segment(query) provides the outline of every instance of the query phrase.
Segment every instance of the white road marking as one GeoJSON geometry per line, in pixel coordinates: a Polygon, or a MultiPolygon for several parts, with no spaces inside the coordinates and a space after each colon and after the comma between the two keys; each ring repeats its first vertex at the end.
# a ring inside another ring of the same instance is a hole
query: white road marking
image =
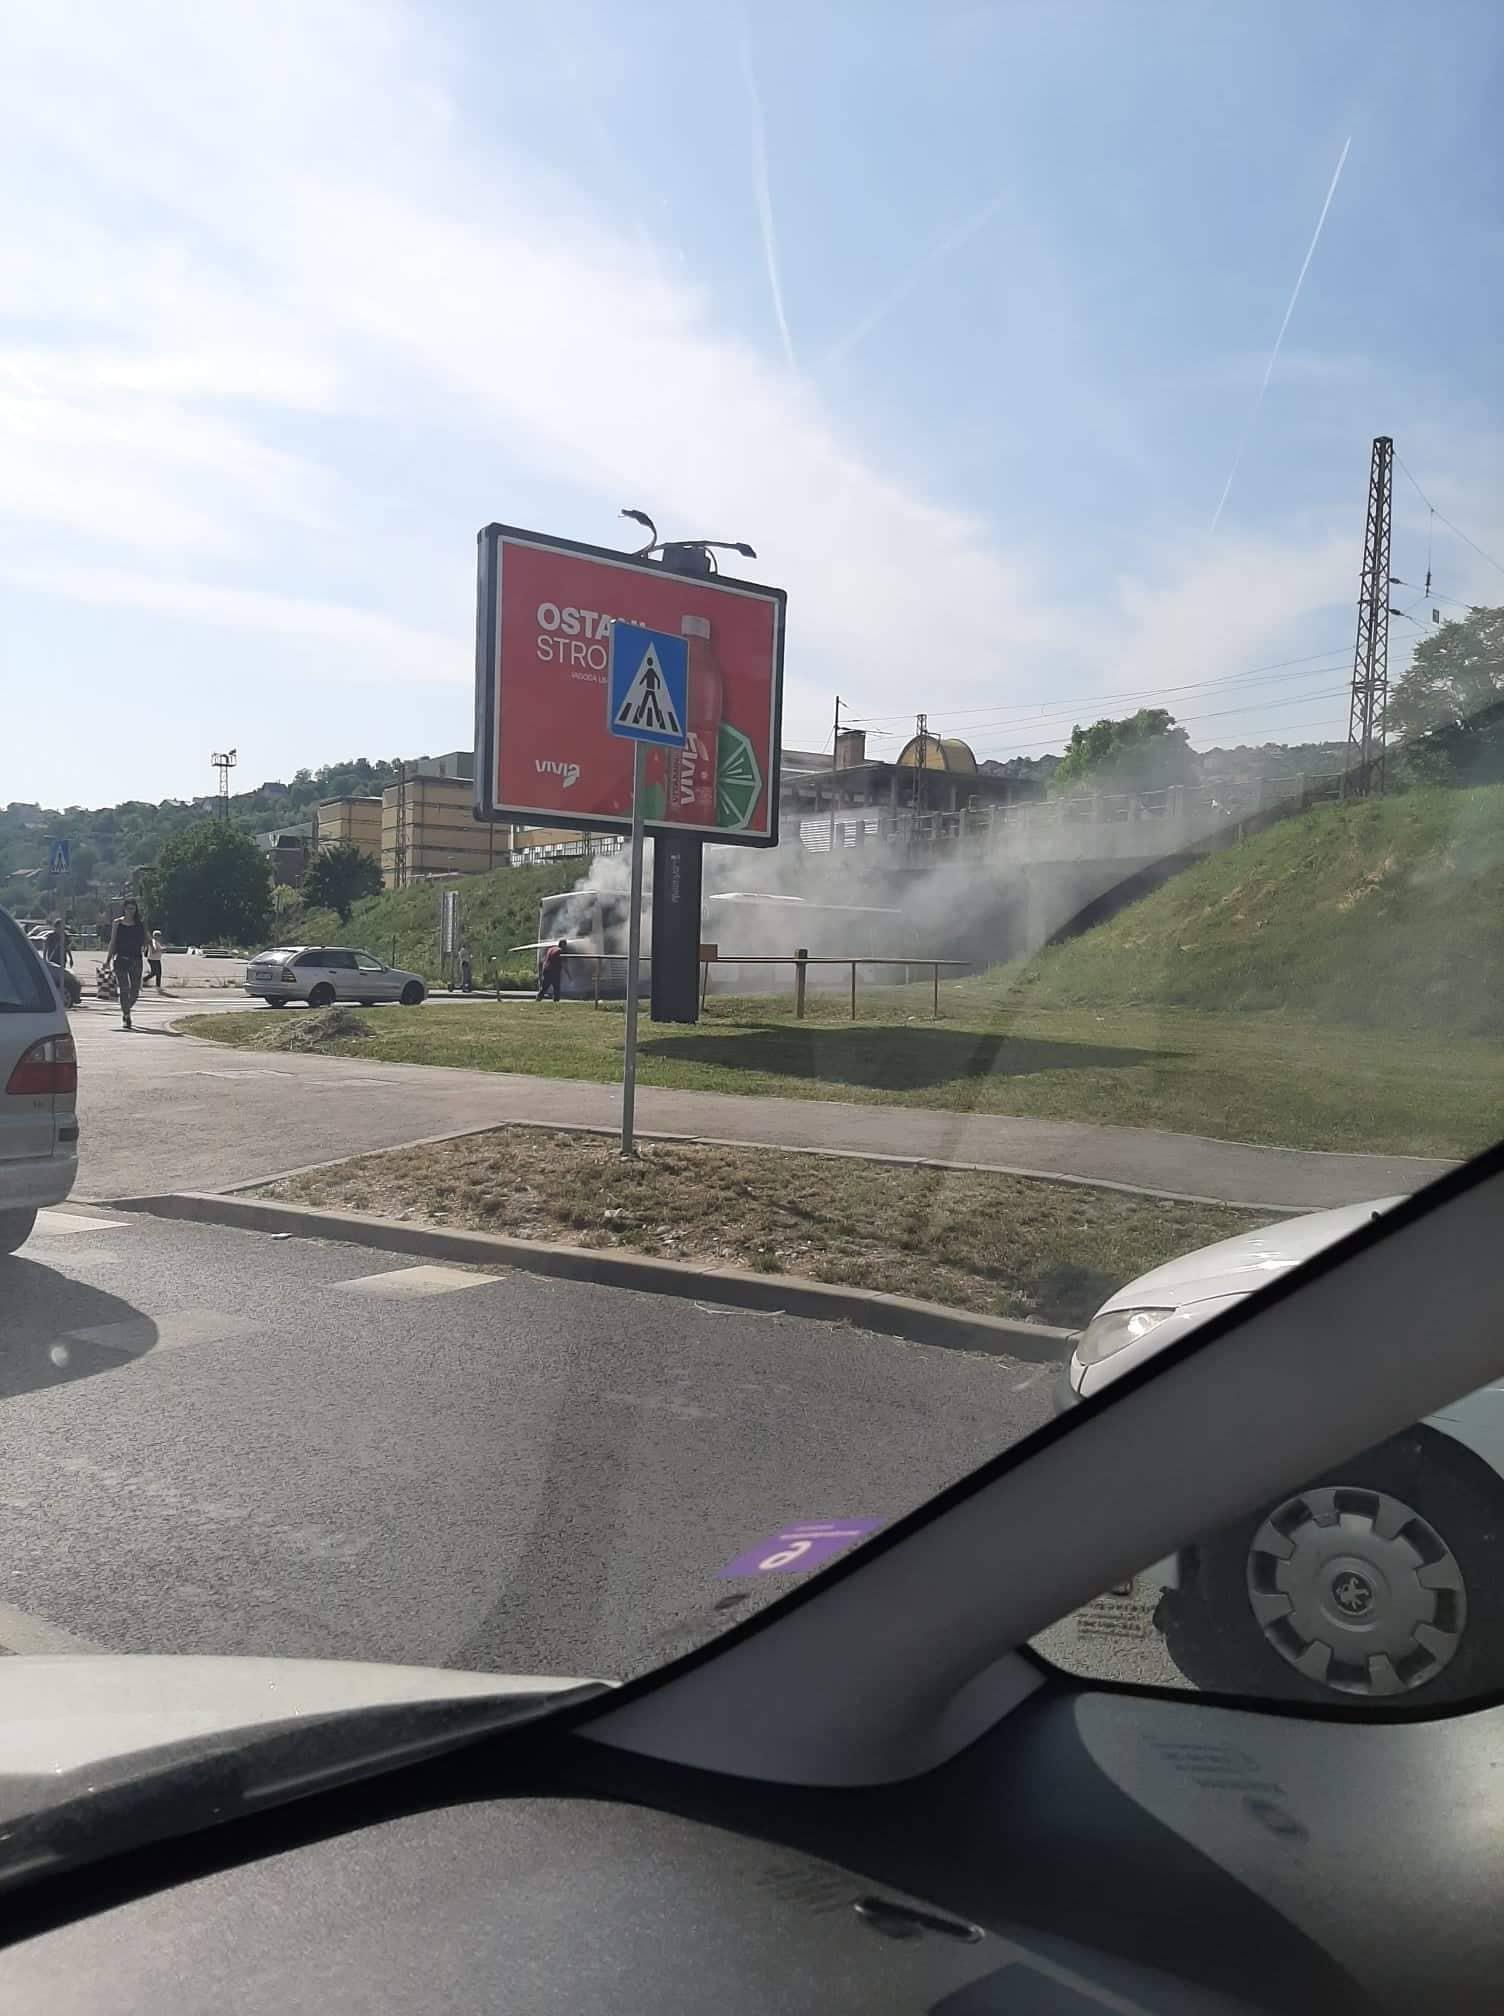
{"type": "Polygon", "coordinates": [[[44,1236],[52,1237],[122,1228],[128,1222],[57,1209],[45,1208],[39,1211],[32,1237],[44,1236]]]}
{"type": "Polygon", "coordinates": [[[104,1645],[72,1633],[11,1605],[0,1601],[0,1650],[16,1655],[103,1654],[109,1650],[104,1645]]]}
{"type": "Polygon", "coordinates": [[[356,1278],[327,1285],[336,1290],[396,1298],[415,1297],[455,1291],[495,1282],[499,1276],[438,1265],[420,1264],[411,1267],[356,1278]]]}
{"type": "Polygon", "coordinates": [[[255,1319],[233,1313],[201,1309],[171,1311],[156,1317],[140,1315],[112,1323],[75,1329],[61,1334],[52,1348],[53,1352],[78,1343],[118,1353],[125,1357],[139,1357],[162,1349],[227,1341],[258,1327],[255,1319]]]}

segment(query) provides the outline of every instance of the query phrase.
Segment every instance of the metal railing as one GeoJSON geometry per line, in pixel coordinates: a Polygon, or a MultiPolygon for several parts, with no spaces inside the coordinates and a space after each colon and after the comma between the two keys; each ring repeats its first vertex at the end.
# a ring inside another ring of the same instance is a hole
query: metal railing
{"type": "MultiPolygon", "coordinates": [[[[721,954],[701,959],[701,1006],[704,1011],[710,996],[710,976],[712,967],[792,968],[794,1009],[797,1020],[806,1018],[809,968],[849,968],[850,1020],[858,1019],[858,976],[863,968],[904,969],[904,978],[885,984],[908,985],[915,972],[930,975],[932,986],[932,1018],[940,1018],[939,988],[942,969],[978,971],[977,961],[923,956],[891,957],[836,955],[812,955],[802,948],[791,955],[755,955],[721,954]]],[[[626,954],[570,952],[561,955],[564,960],[591,964],[593,1005],[598,1009],[602,999],[602,968],[627,967],[626,954]]],[[[608,984],[606,999],[614,998],[626,989],[624,969],[618,987],[608,984]]],[[[651,953],[641,954],[640,967],[651,968],[651,953]]]]}

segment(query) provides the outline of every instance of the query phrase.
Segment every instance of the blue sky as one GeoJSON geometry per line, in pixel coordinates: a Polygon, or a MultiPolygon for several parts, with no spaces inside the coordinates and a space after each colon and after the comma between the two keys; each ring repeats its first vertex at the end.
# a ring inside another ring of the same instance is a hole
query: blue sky
{"type": "MultiPolygon", "coordinates": [[[[211,789],[210,750],[236,744],[244,783],[337,758],[448,749],[469,738],[474,530],[491,518],[622,544],[621,505],[648,508],[664,533],[747,538],[790,595],[786,737],[819,747],[836,691],[895,746],[919,707],[990,756],[1059,745],[1072,722],[1163,695],[1199,743],[1341,733],[1370,439],[1384,430],[1439,509],[1504,560],[1499,96],[1504,17],[1496,6],[1047,4],[555,5],[101,5],[7,0],[0,153],[8,216],[0,241],[0,797],[86,803],[211,789]],[[1344,145],[1343,169],[1262,403],[1258,389],[1344,145]]],[[[1501,573],[1439,525],[1432,555],[1444,608],[1504,597],[1501,573]]],[[[1403,476],[1396,491],[1395,571],[1420,591],[1430,520],[1403,476]]],[[[1418,630],[1395,624],[1393,668],[1418,630]]]]}

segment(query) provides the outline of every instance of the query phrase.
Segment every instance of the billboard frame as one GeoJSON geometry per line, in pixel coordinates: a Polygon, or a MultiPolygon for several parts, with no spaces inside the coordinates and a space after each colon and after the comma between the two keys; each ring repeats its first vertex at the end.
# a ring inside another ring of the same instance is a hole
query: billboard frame
{"type": "Polygon", "coordinates": [[[767,833],[748,834],[665,821],[646,823],[647,837],[672,836],[714,845],[769,848],[779,845],[784,657],[787,594],[784,589],[721,574],[681,578],[647,557],[493,521],[477,533],[477,586],[474,796],[472,814],[477,823],[545,824],[563,829],[631,834],[631,816],[582,816],[549,808],[502,804],[495,798],[498,772],[497,715],[501,671],[497,655],[500,617],[500,548],[503,540],[602,562],[633,573],[645,573],[657,581],[680,579],[696,588],[716,587],[770,601],[774,614],[773,688],[767,789],[769,821],[767,833]]]}

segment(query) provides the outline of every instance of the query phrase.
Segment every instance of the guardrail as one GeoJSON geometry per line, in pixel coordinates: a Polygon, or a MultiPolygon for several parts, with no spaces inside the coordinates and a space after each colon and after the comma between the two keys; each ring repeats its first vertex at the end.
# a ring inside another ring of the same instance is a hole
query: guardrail
{"type": "MultiPolygon", "coordinates": [[[[796,1018],[805,1019],[809,967],[850,968],[850,1019],[857,1019],[858,977],[861,968],[904,968],[905,976],[905,985],[915,970],[932,976],[932,1019],[940,1018],[939,986],[942,969],[977,970],[977,961],[916,956],[812,955],[802,948],[791,955],[741,955],[729,953],[701,959],[701,1008],[706,1008],[712,966],[794,968],[794,1005],[796,1018]]],[[[593,969],[593,1005],[601,1006],[601,966],[627,966],[626,954],[567,952],[562,959],[589,962],[593,969]]],[[[651,968],[651,953],[640,956],[640,965],[651,968]]]]}

